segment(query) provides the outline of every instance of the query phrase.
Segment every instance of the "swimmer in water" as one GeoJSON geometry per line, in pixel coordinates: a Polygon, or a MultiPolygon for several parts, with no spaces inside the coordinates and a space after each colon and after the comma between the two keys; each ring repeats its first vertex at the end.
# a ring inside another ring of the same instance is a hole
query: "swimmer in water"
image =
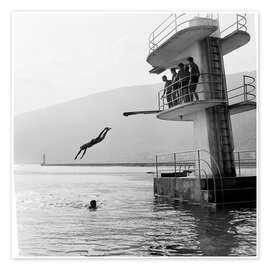
{"type": "Polygon", "coordinates": [[[93,139],[89,142],[81,146],[80,145],[80,149],[78,153],[74,159],[75,161],[83,149],[84,151],[80,159],[82,159],[85,154],[87,149],[100,142],[104,139],[107,133],[111,128],[107,127],[102,130],[102,132],[98,135],[99,136],[93,139]]]}
{"type": "Polygon", "coordinates": [[[89,209],[96,210],[97,209],[96,200],[91,200],[89,205],[88,208],[89,209]]]}

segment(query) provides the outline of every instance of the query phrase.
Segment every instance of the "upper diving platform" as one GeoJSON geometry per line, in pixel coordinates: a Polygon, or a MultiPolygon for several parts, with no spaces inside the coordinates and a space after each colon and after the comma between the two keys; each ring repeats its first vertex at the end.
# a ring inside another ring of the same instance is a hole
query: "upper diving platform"
{"type": "Polygon", "coordinates": [[[203,16],[196,16],[184,13],[182,14],[172,14],[163,21],[149,36],[149,54],[146,61],[153,66],[153,69],[149,72],[158,74],[171,67],[177,65],[179,61],[179,56],[181,59],[181,52],[196,42],[205,38],[218,30],[218,21],[216,16],[215,20],[212,14],[206,14],[203,16]]]}
{"type": "Polygon", "coordinates": [[[245,15],[236,14],[236,22],[224,29],[220,32],[222,38],[221,41],[222,54],[225,55],[243,46],[249,42],[250,40],[250,36],[247,30],[246,23],[247,25],[247,20],[245,15]]]}
{"type": "Polygon", "coordinates": [[[196,92],[193,91],[192,84],[182,86],[181,81],[177,82],[177,87],[171,86],[161,89],[158,93],[158,109],[157,118],[162,120],[181,121],[193,121],[193,114],[204,109],[216,106],[223,103],[227,103],[231,115],[240,113],[251,110],[256,109],[256,93],[255,78],[247,75],[243,75],[243,84],[238,87],[228,90],[226,96],[223,88],[223,83],[220,77],[215,77],[216,74],[202,73],[199,81],[196,85],[196,92]],[[216,86],[214,93],[210,91],[211,84],[216,86]]]}
{"type": "Polygon", "coordinates": [[[206,73],[202,73],[199,81],[196,85],[196,95],[192,90],[192,84],[184,85],[180,81],[176,82],[177,87],[172,85],[166,88],[163,88],[158,91],[158,108],[155,110],[145,110],[126,112],[122,114],[125,116],[144,114],[156,114],[157,118],[164,120],[179,121],[193,121],[192,114],[197,112],[223,103],[227,103],[231,115],[237,114],[256,109],[256,85],[254,77],[247,75],[243,75],[242,84],[239,86],[224,92],[224,86],[221,75],[206,73]],[[211,85],[215,85],[215,91],[210,92],[211,85]]]}
{"type": "Polygon", "coordinates": [[[146,61],[153,67],[149,72],[159,74],[167,69],[177,65],[180,61],[186,57],[182,52],[196,42],[201,40],[216,33],[221,39],[222,55],[225,55],[243,46],[249,42],[250,38],[246,25],[247,21],[245,16],[238,14],[236,16],[236,20],[234,23],[227,27],[219,33],[219,22],[218,15],[210,14],[202,14],[195,16],[196,15],[185,14],[172,14],[165,19],[149,36],[149,53],[146,61]]]}

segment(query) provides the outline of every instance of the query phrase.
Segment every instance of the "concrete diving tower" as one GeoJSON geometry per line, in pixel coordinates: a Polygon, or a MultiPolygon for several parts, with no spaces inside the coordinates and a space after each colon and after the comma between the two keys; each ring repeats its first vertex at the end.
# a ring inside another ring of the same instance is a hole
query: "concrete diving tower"
{"type": "MultiPolygon", "coordinates": [[[[235,95],[227,90],[224,66],[223,56],[244,45],[251,39],[247,32],[245,16],[240,15],[236,15],[236,22],[220,32],[218,16],[211,14],[198,15],[186,14],[172,14],[157,27],[149,36],[149,54],[146,61],[153,66],[149,73],[159,74],[169,68],[176,67],[182,61],[185,65],[188,57],[192,56],[195,62],[198,66],[201,74],[198,83],[189,83],[189,85],[183,85],[183,78],[177,82],[177,87],[171,85],[169,93],[163,89],[159,91],[158,102],[159,109],[156,117],[162,120],[177,121],[193,121],[194,125],[194,135],[195,139],[194,144],[194,149],[203,149],[209,153],[209,158],[207,161],[210,165],[213,175],[220,175],[223,177],[232,177],[236,176],[233,153],[234,147],[230,115],[252,109],[256,108],[253,96],[247,89],[251,83],[244,82],[244,93],[235,95]],[[192,84],[196,86],[196,97],[191,88],[192,84]],[[244,100],[239,100],[240,96],[244,96],[244,100]]],[[[239,89],[231,89],[235,91],[239,89]]]]}
{"type": "Polygon", "coordinates": [[[242,177],[240,171],[242,159],[239,152],[235,161],[233,137],[231,123],[231,115],[254,109],[256,108],[255,77],[244,75],[242,85],[233,89],[227,90],[223,56],[247,44],[250,39],[246,26],[246,17],[238,14],[234,23],[220,32],[218,17],[210,14],[198,15],[184,14],[178,15],[172,14],[149,35],[149,54],[146,61],[153,66],[149,73],[159,74],[169,68],[177,67],[180,62],[186,64],[186,59],[191,56],[199,67],[200,75],[198,82],[191,82],[189,76],[182,78],[158,92],[158,109],[156,113],[158,119],[170,121],[192,121],[194,125],[194,151],[161,155],[156,155],[156,176],[154,180],[154,194],[179,199],[177,200],[210,205],[220,205],[256,201],[256,177],[242,177]],[[236,160],[238,169],[238,176],[236,172],[236,160]],[[181,167],[187,168],[182,172],[181,167]]]}

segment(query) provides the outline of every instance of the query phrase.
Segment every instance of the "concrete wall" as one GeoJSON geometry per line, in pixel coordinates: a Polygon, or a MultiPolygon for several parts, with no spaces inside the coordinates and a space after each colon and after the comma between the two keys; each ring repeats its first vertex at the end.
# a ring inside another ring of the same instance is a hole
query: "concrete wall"
{"type": "Polygon", "coordinates": [[[201,201],[200,179],[190,178],[185,178],[163,177],[161,178],[154,178],[154,194],[156,195],[165,196],[171,198],[177,199],[181,201],[186,201],[192,203],[200,203],[201,201]]]}

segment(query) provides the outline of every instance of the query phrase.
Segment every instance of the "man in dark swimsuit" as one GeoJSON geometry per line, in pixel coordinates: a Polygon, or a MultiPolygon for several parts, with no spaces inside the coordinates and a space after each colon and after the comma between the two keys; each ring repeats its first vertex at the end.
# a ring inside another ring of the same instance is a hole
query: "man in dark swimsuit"
{"type": "Polygon", "coordinates": [[[89,205],[88,208],[89,209],[96,210],[97,209],[96,200],[91,200],[89,205]]]}
{"type": "Polygon", "coordinates": [[[200,73],[199,69],[196,63],[194,63],[193,57],[188,57],[187,60],[189,62],[190,70],[190,88],[189,86],[190,94],[191,94],[190,97],[191,101],[193,101],[193,95],[194,95],[197,102],[199,99],[198,93],[196,93],[196,91],[197,85],[199,81],[200,73]]]}
{"type": "Polygon", "coordinates": [[[179,70],[177,74],[177,80],[179,83],[178,93],[179,97],[179,103],[186,102],[188,102],[189,98],[188,97],[188,92],[189,76],[190,76],[189,72],[185,67],[183,63],[179,63],[178,68],[179,66],[179,70]]]}
{"type": "Polygon", "coordinates": [[[177,73],[175,68],[171,68],[172,77],[171,82],[172,80],[172,102],[173,106],[177,105],[178,103],[178,92],[179,84],[177,80],[177,73]]]}
{"type": "Polygon", "coordinates": [[[163,99],[165,95],[166,96],[167,102],[168,107],[171,108],[173,106],[172,101],[172,85],[171,87],[172,81],[170,80],[168,80],[166,75],[164,75],[163,77],[162,75],[162,80],[165,82],[163,95],[162,96],[163,99]]]}
{"type": "Polygon", "coordinates": [[[98,143],[102,141],[105,137],[107,133],[111,128],[107,127],[102,130],[102,131],[98,136],[98,137],[93,139],[89,142],[81,146],[80,145],[80,149],[78,153],[74,159],[75,161],[83,149],[84,151],[80,159],[82,159],[86,152],[87,148],[89,148],[98,143]]]}

